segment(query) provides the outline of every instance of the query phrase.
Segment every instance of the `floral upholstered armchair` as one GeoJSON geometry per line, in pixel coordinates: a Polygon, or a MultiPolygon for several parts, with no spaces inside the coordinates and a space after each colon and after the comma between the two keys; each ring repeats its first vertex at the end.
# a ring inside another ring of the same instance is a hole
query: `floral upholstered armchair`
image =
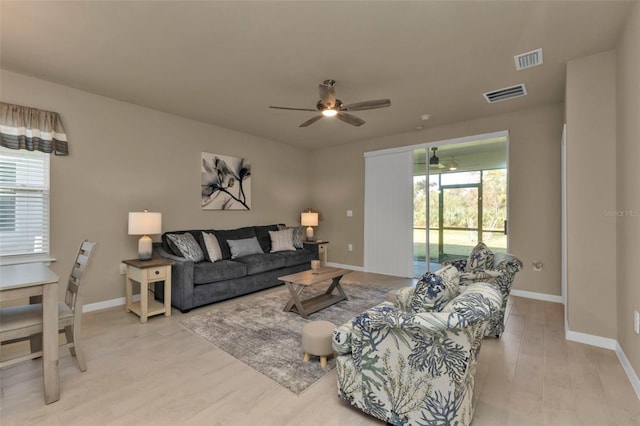
{"type": "Polygon", "coordinates": [[[337,328],[333,337],[333,347],[337,354],[338,391],[340,398],[370,415],[394,425],[470,424],[473,416],[473,394],[476,363],[485,331],[490,319],[500,307],[502,299],[496,286],[484,283],[470,284],[461,295],[456,282],[450,283],[444,276],[427,272],[415,288],[401,288],[395,305],[390,302],[383,302],[337,328]]]}
{"type": "Polygon", "coordinates": [[[496,285],[500,289],[502,296],[502,305],[497,315],[492,319],[490,324],[486,331],[486,335],[499,337],[503,333],[505,326],[504,318],[507,302],[516,273],[522,269],[523,265],[522,261],[516,257],[510,254],[500,253],[494,253],[483,243],[478,243],[471,253],[469,258],[445,263],[444,265],[452,265],[460,271],[460,285],[465,286],[477,282],[484,282],[496,285]]]}

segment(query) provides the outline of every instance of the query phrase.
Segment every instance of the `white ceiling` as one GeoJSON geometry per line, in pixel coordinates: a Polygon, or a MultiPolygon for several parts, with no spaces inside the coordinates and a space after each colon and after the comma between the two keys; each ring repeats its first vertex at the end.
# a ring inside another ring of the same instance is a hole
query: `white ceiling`
{"type": "Polygon", "coordinates": [[[566,61],[614,48],[631,3],[610,1],[459,2],[395,1],[180,2],[176,1],[108,2],[0,1],[0,67],[6,69],[178,115],[305,148],[327,146],[412,131],[419,125],[429,127],[563,101],[566,61]],[[368,122],[359,128],[327,117],[305,129],[297,126],[315,113],[268,109],[269,105],[313,108],[318,99],[317,85],[325,79],[337,80],[336,94],[345,103],[390,97],[391,108],[353,113],[368,122]],[[529,96],[488,105],[481,93],[525,82],[529,96]],[[513,55],[538,48],[544,49],[544,66],[515,72],[513,55]],[[421,123],[421,114],[431,114],[431,120],[421,123]]]}

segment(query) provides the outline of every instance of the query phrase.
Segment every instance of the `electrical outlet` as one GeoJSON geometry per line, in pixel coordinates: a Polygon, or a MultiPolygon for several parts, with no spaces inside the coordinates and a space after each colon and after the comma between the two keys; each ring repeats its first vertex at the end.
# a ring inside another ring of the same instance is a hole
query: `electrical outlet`
{"type": "Polygon", "coordinates": [[[127,265],[123,263],[120,263],[119,266],[119,271],[120,275],[125,275],[126,273],[126,267],[127,265]]]}
{"type": "Polygon", "coordinates": [[[348,246],[348,251],[351,252],[353,251],[353,244],[349,243],[348,246]]]}
{"type": "Polygon", "coordinates": [[[541,261],[534,261],[533,263],[532,261],[533,271],[537,272],[542,271],[543,267],[543,265],[541,261]]]}
{"type": "Polygon", "coordinates": [[[636,334],[640,334],[640,312],[638,311],[634,311],[634,331],[636,334]]]}
{"type": "Polygon", "coordinates": [[[348,218],[349,217],[352,217],[353,215],[353,211],[351,210],[347,210],[346,214],[348,218]]]}

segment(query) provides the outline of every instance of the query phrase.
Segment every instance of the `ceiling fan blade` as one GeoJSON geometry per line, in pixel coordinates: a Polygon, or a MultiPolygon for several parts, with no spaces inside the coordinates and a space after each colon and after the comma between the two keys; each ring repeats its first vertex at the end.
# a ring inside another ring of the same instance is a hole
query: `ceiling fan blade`
{"type": "Polygon", "coordinates": [[[365,121],[353,115],[342,112],[337,112],[339,113],[335,116],[342,121],[355,126],[360,126],[365,123],[365,121]]]}
{"type": "Polygon", "coordinates": [[[336,83],[330,80],[328,80],[319,85],[319,90],[320,100],[323,105],[328,108],[334,108],[336,103],[335,90],[334,86],[332,85],[336,83]]]}
{"type": "Polygon", "coordinates": [[[321,114],[316,116],[315,116],[299,125],[299,127],[306,127],[314,123],[324,117],[321,114]]]}
{"type": "Polygon", "coordinates": [[[288,110],[303,111],[310,111],[314,112],[318,111],[316,109],[300,108],[285,107],[273,106],[269,106],[269,108],[276,109],[288,110]]]}
{"type": "Polygon", "coordinates": [[[355,103],[350,104],[342,106],[341,109],[343,111],[358,111],[389,107],[391,104],[390,99],[377,99],[379,100],[374,100],[355,103]]]}

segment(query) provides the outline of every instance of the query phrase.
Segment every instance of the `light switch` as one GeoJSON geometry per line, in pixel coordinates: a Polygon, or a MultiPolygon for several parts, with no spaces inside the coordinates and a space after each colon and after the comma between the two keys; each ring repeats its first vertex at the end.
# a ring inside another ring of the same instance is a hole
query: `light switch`
{"type": "Polygon", "coordinates": [[[352,217],[353,215],[353,211],[351,210],[347,210],[347,217],[352,217]]]}

